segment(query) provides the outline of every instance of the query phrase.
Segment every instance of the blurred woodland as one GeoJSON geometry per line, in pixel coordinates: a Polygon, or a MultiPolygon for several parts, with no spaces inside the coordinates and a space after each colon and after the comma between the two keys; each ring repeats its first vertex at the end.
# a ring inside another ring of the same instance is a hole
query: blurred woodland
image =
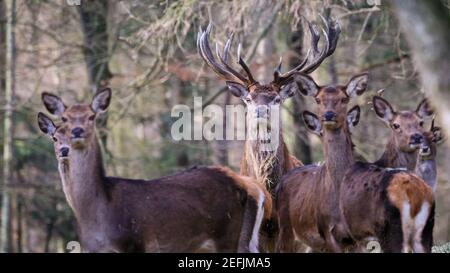
{"type": "MultiPolygon", "coordinates": [[[[378,91],[397,108],[414,110],[428,92],[421,80],[407,37],[403,34],[393,5],[387,1],[363,0],[289,1],[253,0],[243,1],[183,0],[80,1],[52,0],[1,0],[0,5],[0,71],[1,169],[1,250],[5,252],[66,252],[66,243],[76,239],[75,220],[62,192],[52,141],[38,130],[36,114],[45,110],[41,101],[41,92],[48,91],[61,96],[67,104],[89,100],[99,87],[109,85],[113,91],[112,103],[107,115],[98,123],[108,175],[147,179],[156,178],[195,165],[221,164],[239,170],[243,141],[173,141],[169,129],[176,118],[171,116],[171,109],[178,104],[193,106],[193,96],[202,96],[204,106],[213,103],[223,107],[228,104],[240,104],[240,100],[231,95],[216,75],[205,66],[196,49],[197,31],[212,22],[213,28],[211,40],[223,43],[231,32],[235,32],[235,43],[241,42],[243,55],[258,79],[264,82],[272,79],[273,70],[282,56],[285,70],[299,62],[306,53],[304,42],[305,19],[318,22],[327,9],[340,23],[342,31],[336,50],[312,75],[320,84],[333,83],[346,84],[352,74],[368,71],[370,76],[368,92],[356,100],[362,108],[361,120],[353,133],[356,151],[371,161],[379,159],[391,131],[378,119],[368,103],[378,91]]],[[[284,136],[291,152],[306,164],[323,160],[320,139],[307,132],[300,115],[303,110],[314,110],[314,100],[297,94],[284,104],[283,115],[284,136]]],[[[448,142],[439,146],[437,204],[435,231],[435,245],[450,241],[450,146],[448,142]]],[[[443,6],[444,21],[450,22],[450,1],[434,1],[443,6]]],[[[441,118],[436,121],[441,126],[450,127],[441,118]]],[[[448,50],[449,43],[443,42],[448,50]]]]}

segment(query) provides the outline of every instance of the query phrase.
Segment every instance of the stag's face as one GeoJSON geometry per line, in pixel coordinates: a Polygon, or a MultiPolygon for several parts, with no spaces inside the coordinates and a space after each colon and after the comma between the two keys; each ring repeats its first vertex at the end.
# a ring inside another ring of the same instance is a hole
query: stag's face
{"type": "Polygon", "coordinates": [[[280,88],[271,84],[263,85],[257,84],[247,87],[237,83],[227,82],[229,88],[232,94],[242,99],[247,108],[247,120],[254,121],[257,123],[271,124],[270,123],[274,117],[274,121],[279,122],[280,114],[280,107],[283,102],[294,94],[294,89],[292,84],[286,85],[280,88]]]}
{"type": "Polygon", "coordinates": [[[378,117],[384,121],[386,125],[391,128],[393,137],[396,145],[400,151],[407,152],[413,152],[420,148],[425,139],[425,129],[423,128],[424,120],[425,119],[433,115],[433,111],[426,100],[423,100],[419,105],[415,111],[401,111],[397,112],[387,101],[380,97],[375,96],[373,100],[374,109],[378,117]]]}
{"type": "Polygon", "coordinates": [[[41,131],[49,136],[53,140],[54,144],[54,148],[56,157],[59,162],[66,162],[68,158],[70,150],[70,134],[68,134],[68,130],[67,126],[61,125],[63,126],[56,127],[51,119],[44,114],[39,112],[38,117],[38,124],[41,131]]]}
{"type": "Polygon", "coordinates": [[[95,141],[95,120],[98,114],[104,112],[109,105],[111,96],[111,90],[108,88],[97,93],[94,97],[90,105],[84,104],[78,104],[67,107],[59,97],[45,92],[42,96],[43,103],[52,114],[59,116],[69,135],[70,135],[71,146],[75,149],[82,149],[86,148],[86,144],[95,141]]]}

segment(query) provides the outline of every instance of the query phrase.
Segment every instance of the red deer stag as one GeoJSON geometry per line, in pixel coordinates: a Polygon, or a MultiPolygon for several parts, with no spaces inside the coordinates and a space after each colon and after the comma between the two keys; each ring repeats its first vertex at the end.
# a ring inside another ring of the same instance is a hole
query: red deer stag
{"type": "MultiPolygon", "coordinates": [[[[211,31],[211,25],[204,31],[200,31],[197,38],[197,47],[200,55],[208,66],[220,77],[225,80],[230,92],[235,96],[241,98],[247,108],[247,127],[256,129],[258,125],[265,126],[270,123],[271,117],[275,116],[275,112],[279,113],[280,105],[295,93],[295,86],[293,82],[293,77],[297,72],[311,73],[329,56],[334,52],[340,32],[340,25],[335,21],[328,22],[324,19],[326,30],[322,29],[325,35],[324,47],[320,51],[318,45],[320,34],[317,25],[308,24],[311,35],[311,48],[308,52],[306,58],[296,67],[285,73],[281,73],[281,60],[274,73],[274,78],[270,83],[262,84],[255,80],[248,66],[240,55],[240,44],[238,48],[238,64],[242,67],[243,73],[233,68],[230,62],[230,51],[233,35],[226,41],[222,54],[216,44],[216,60],[209,45],[208,37],[211,31]]],[[[279,114],[275,122],[278,128],[268,128],[271,132],[270,136],[257,134],[255,139],[246,140],[241,163],[240,174],[251,176],[264,183],[273,196],[274,190],[282,175],[294,167],[303,165],[300,161],[290,154],[283,139],[280,116],[279,114]],[[269,150],[262,148],[267,146],[271,144],[269,150]]]]}
{"type": "MultiPolygon", "coordinates": [[[[332,234],[337,229],[340,222],[339,199],[339,189],[346,170],[352,163],[352,148],[349,127],[356,125],[359,119],[359,107],[352,108],[347,115],[347,107],[351,98],[362,94],[366,90],[368,75],[364,74],[356,75],[345,85],[336,85],[318,86],[310,76],[301,74],[296,74],[295,79],[303,95],[314,96],[319,108],[320,121],[325,125],[318,130],[312,130],[323,138],[323,149],[325,161],[322,165],[312,165],[296,168],[284,176],[277,190],[276,210],[278,211],[279,233],[277,248],[279,252],[294,252],[296,239],[309,246],[315,251],[326,251],[339,252],[343,250],[335,240],[332,234]]],[[[317,129],[311,119],[315,115],[306,111],[303,116],[308,129],[317,129]]]]}
{"type": "Polygon", "coordinates": [[[238,175],[224,167],[198,167],[153,180],[147,181],[105,176],[102,158],[95,130],[95,120],[99,113],[106,111],[111,97],[111,89],[104,89],[95,95],[90,105],[78,104],[67,107],[58,96],[47,93],[42,94],[43,102],[48,110],[62,119],[62,125],[58,127],[41,112],[38,116],[39,128],[54,139],[57,156],[64,141],[70,140],[70,151],[63,150],[67,158],[59,161],[59,168],[63,182],[64,191],[69,204],[73,210],[79,226],[79,235],[83,250],[90,252],[126,252],[130,251],[163,252],[192,252],[204,250],[207,245],[217,252],[257,252],[259,245],[259,231],[262,220],[270,216],[271,199],[265,188],[249,178],[238,175]]]}
{"type": "Polygon", "coordinates": [[[379,96],[373,96],[373,106],[376,114],[392,131],[389,141],[387,142],[385,150],[380,159],[374,163],[382,167],[401,168],[405,168],[409,171],[415,171],[419,148],[424,139],[425,128],[423,128],[424,120],[425,119],[429,118],[434,114],[427,100],[425,99],[420,103],[415,111],[395,111],[394,109],[388,101],[379,96]]]}
{"type": "Polygon", "coordinates": [[[437,144],[443,141],[443,137],[442,132],[440,127],[435,127],[433,118],[430,131],[424,132],[424,140],[422,143],[420,148],[415,171],[420,177],[426,181],[429,186],[433,189],[433,192],[436,192],[437,182],[437,165],[436,161],[437,151],[437,144]]]}

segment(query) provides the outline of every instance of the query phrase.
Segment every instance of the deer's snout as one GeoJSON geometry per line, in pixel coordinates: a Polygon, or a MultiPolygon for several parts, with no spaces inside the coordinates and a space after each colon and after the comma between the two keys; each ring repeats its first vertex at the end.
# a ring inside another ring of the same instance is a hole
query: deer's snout
{"type": "Polygon", "coordinates": [[[336,114],[332,111],[327,111],[326,113],[325,111],[324,117],[323,115],[325,121],[334,121],[334,120],[336,116],[336,114]]]}
{"type": "Polygon", "coordinates": [[[67,147],[62,147],[60,150],[60,156],[63,157],[67,157],[69,153],[69,148],[67,147]]]}
{"type": "Polygon", "coordinates": [[[411,138],[411,144],[419,144],[423,143],[424,139],[422,135],[417,133],[416,133],[412,135],[411,138]]]}
{"type": "Polygon", "coordinates": [[[72,129],[72,136],[75,138],[82,138],[84,134],[84,129],[79,127],[75,127],[77,128],[72,129]]]}

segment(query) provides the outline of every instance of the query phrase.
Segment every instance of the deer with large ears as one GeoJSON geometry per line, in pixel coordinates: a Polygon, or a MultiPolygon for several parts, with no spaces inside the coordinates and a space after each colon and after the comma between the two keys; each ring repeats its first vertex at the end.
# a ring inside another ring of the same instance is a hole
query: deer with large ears
{"type": "Polygon", "coordinates": [[[346,111],[351,98],[360,95],[366,90],[368,77],[366,73],[354,76],[346,85],[332,85],[318,86],[310,76],[303,74],[296,74],[295,79],[302,94],[314,97],[319,107],[318,116],[308,111],[304,112],[303,117],[307,128],[321,137],[323,141],[324,163],[320,166],[312,165],[296,168],[284,176],[277,190],[276,210],[278,211],[279,233],[277,249],[282,252],[293,252],[295,238],[309,246],[315,251],[325,251],[338,252],[342,251],[342,247],[335,238],[334,233],[345,233],[344,228],[341,224],[339,207],[339,189],[346,170],[353,162],[352,145],[350,137],[350,128],[358,123],[360,110],[358,106],[346,111]]]}
{"type": "Polygon", "coordinates": [[[396,111],[392,105],[386,100],[379,96],[373,96],[373,107],[377,116],[391,129],[392,133],[386,145],[385,151],[380,158],[374,163],[382,167],[405,168],[410,171],[414,171],[416,166],[419,149],[424,139],[425,128],[423,126],[425,120],[432,117],[434,113],[426,99],[422,100],[415,111],[396,111]]]}
{"type": "Polygon", "coordinates": [[[437,184],[437,165],[436,161],[437,151],[437,145],[442,142],[444,138],[442,131],[440,127],[435,126],[435,122],[433,118],[430,130],[424,133],[424,138],[419,150],[415,172],[433,189],[433,192],[436,192],[437,184]]]}
{"type": "Polygon", "coordinates": [[[59,97],[48,93],[43,94],[42,99],[47,109],[61,119],[62,123],[57,127],[50,118],[40,113],[38,119],[40,130],[55,140],[55,154],[63,153],[61,146],[69,140],[70,146],[59,168],[67,201],[74,212],[79,228],[79,236],[83,250],[90,252],[191,252],[207,250],[221,252],[258,252],[259,244],[259,233],[261,222],[271,216],[271,200],[269,194],[262,185],[250,178],[241,176],[224,167],[197,167],[168,176],[148,181],[105,176],[102,158],[95,130],[95,120],[97,115],[107,110],[111,97],[111,89],[104,89],[95,95],[91,103],[66,106],[59,97]]]}
{"type": "Polygon", "coordinates": [[[242,158],[240,170],[241,174],[251,176],[264,183],[269,191],[274,195],[274,190],[282,175],[294,167],[304,165],[297,159],[290,154],[283,139],[281,124],[280,105],[295,93],[296,87],[293,80],[295,75],[300,72],[305,73],[311,73],[329,56],[334,53],[340,33],[340,26],[336,21],[323,19],[325,25],[323,31],[325,40],[323,48],[319,50],[318,44],[320,37],[320,32],[317,25],[308,23],[311,39],[311,47],[304,60],[300,64],[289,71],[281,74],[281,60],[274,72],[274,77],[269,83],[261,83],[256,80],[240,54],[240,44],[238,48],[238,63],[242,69],[242,73],[231,66],[229,51],[231,47],[233,35],[226,41],[222,54],[216,44],[216,50],[217,60],[214,56],[209,44],[208,37],[211,31],[211,25],[204,31],[200,31],[197,38],[197,47],[200,55],[208,66],[220,77],[225,80],[230,92],[235,96],[240,98],[247,107],[247,128],[255,128],[268,125],[273,117],[278,126],[269,128],[271,134],[256,134],[255,138],[246,140],[242,158]]]}

